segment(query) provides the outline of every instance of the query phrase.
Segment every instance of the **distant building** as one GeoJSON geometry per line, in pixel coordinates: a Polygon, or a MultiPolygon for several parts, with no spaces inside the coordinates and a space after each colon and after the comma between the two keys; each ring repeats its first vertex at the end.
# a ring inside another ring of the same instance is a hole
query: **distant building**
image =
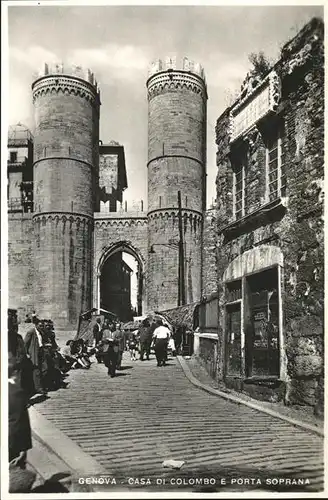
{"type": "Polygon", "coordinates": [[[29,212],[33,212],[33,137],[30,131],[23,125],[19,124],[10,128],[8,135],[8,186],[7,190],[8,204],[8,209],[11,213],[18,212],[24,213],[29,212]]]}
{"type": "Polygon", "coordinates": [[[124,260],[121,253],[115,253],[105,264],[101,280],[101,294],[102,300],[101,307],[116,314],[121,321],[129,321],[133,318],[133,313],[131,305],[131,275],[133,271],[124,260]]]}

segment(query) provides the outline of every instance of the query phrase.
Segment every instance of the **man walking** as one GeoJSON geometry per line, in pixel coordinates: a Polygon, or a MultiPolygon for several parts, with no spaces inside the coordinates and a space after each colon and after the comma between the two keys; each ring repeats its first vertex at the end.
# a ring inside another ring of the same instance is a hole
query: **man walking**
{"type": "Polygon", "coordinates": [[[152,341],[152,334],[154,330],[155,329],[152,329],[148,319],[147,318],[142,321],[141,327],[139,328],[140,344],[140,360],[143,361],[144,359],[144,355],[146,355],[147,360],[149,360],[151,343],[152,341]]]}
{"type": "Polygon", "coordinates": [[[165,362],[166,356],[167,346],[170,336],[170,331],[168,327],[164,326],[162,321],[160,318],[157,322],[157,328],[154,330],[153,335],[154,348],[157,361],[157,366],[165,366],[165,362]]]}
{"type": "Polygon", "coordinates": [[[107,325],[104,330],[104,349],[103,347],[104,355],[104,363],[108,370],[108,374],[113,378],[115,375],[116,369],[118,365],[119,353],[119,342],[116,337],[116,327],[114,326],[110,329],[107,325]]]}
{"type": "Polygon", "coordinates": [[[116,324],[116,328],[114,332],[114,340],[116,344],[118,349],[117,356],[117,364],[116,369],[120,370],[122,366],[122,359],[125,346],[125,334],[121,327],[121,323],[117,322],[116,324]]]}

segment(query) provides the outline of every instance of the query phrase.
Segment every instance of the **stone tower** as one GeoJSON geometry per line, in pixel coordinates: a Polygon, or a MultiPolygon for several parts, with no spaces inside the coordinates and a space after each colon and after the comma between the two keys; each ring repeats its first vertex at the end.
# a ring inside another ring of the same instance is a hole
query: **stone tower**
{"type": "Polygon", "coordinates": [[[52,67],[45,65],[44,70],[32,85],[33,99],[35,112],[34,165],[34,201],[35,213],[33,219],[35,235],[35,309],[40,317],[55,318],[57,327],[75,330],[80,312],[89,309],[92,303],[93,215],[96,208],[95,195],[99,177],[99,117],[100,99],[97,84],[92,73],[79,67],[65,67],[59,64],[52,67]]]}
{"type": "Polygon", "coordinates": [[[187,304],[201,298],[201,268],[203,213],[206,207],[206,125],[207,91],[203,68],[185,58],[178,67],[174,59],[159,60],[152,65],[147,83],[148,96],[148,258],[147,294],[148,310],[175,308],[178,304],[179,251],[176,244],[179,240],[178,191],[181,191],[184,250],[185,297],[187,304]]]}

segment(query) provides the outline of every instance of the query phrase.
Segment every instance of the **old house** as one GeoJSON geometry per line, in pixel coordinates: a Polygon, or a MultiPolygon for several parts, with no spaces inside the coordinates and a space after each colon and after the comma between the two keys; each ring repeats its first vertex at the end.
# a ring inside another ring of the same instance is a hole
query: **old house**
{"type": "Polygon", "coordinates": [[[253,71],[246,78],[237,99],[218,119],[216,129],[217,157],[217,235],[216,252],[218,291],[218,339],[206,340],[207,350],[199,338],[200,354],[208,365],[208,351],[217,352],[214,375],[229,387],[250,393],[253,397],[272,400],[284,400],[286,404],[314,405],[318,412],[323,405],[323,325],[324,291],[323,185],[324,169],[324,68],[323,21],[315,18],[281,49],[280,59],[265,75],[259,75],[253,71]]]}

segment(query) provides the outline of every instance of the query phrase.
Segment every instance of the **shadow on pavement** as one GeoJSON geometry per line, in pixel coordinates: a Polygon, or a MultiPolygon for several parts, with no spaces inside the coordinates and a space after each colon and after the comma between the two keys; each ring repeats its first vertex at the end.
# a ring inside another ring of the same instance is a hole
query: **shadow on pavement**
{"type": "Polygon", "coordinates": [[[60,482],[62,480],[67,478],[71,476],[71,474],[69,473],[57,473],[52,476],[41,485],[38,486],[34,488],[29,492],[34,493],[65,493],[69,492],[69,491],[68,487],[60,482]]]}
{"type": "Polygon", "coordinates": [[[127,366],[123,366],[118,370],[121,371],[127,370],[132,368],[134,367],[129,365],[127,366]]]}
{"type": "Polygon", "coordinates": [[[34,404],[42,402],[50,398],[50,396],[46,395],[41,395],[37,397],[33,397],[29,399],[27,407],[33,406],[34,404]]]}

